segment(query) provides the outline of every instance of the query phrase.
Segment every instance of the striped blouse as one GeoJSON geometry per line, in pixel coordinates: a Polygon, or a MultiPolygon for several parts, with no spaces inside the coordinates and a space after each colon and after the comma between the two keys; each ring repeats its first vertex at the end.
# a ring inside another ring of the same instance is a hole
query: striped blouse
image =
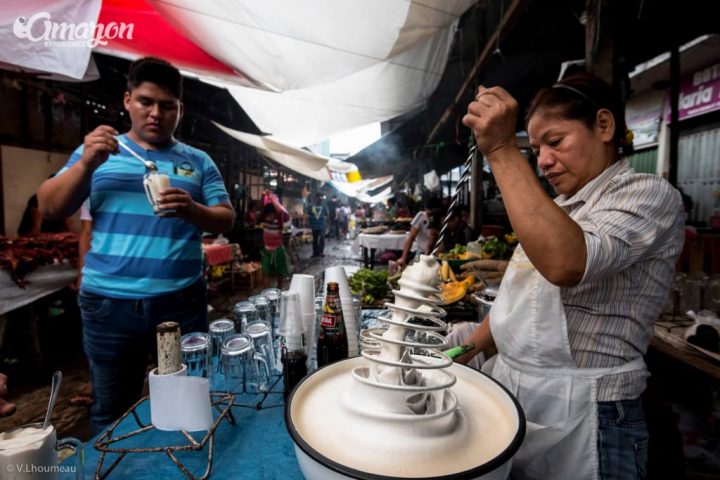
{"type": "MultiPolygon", "coordinates": [[[[594,197],[589,212],[578,222],[584,232],[587,249],[586,269],[580,284],[571,288],[560,288],[567,319],[571,351],[577,366],[583,368],[614,367],[645,354],[653,334],[653,325],[667,299],[668,292],[673,280],[676,260],[682,248],[684,239],[684,212],[680,193],[658,175],[635,173],[624,160],[612,165],[571,197],[559,196],[554,201],[569,214],[577,210],[600,188],[600,194],[594,197]]],[[[604,377],[599,381],[598,401],[613,401],[638,397],[644,390],[648,372],[642,371],[604,377]]]]}

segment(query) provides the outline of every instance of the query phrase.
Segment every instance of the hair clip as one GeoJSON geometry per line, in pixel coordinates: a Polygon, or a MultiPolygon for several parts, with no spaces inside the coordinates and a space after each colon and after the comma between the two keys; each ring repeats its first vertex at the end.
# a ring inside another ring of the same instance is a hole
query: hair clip
{"type": "Polygon", "coordinates": [[[634,137],[632,130],[628,129],[626,129],[622,144],[623,146],[627,146],[633,143],[634,137]]]}

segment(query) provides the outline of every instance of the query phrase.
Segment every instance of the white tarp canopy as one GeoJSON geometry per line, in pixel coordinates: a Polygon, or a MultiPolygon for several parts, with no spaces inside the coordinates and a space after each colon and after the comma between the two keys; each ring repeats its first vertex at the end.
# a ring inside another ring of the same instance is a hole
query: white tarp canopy
{"type": "MultiPolygon", "coordinates": [[[[267,136],[261,136],[228,128],[216,122],[212,122],[220,129],[227,134],[240,141],[255,148],[263,156],[297,173],[316,180],[329,182],[332,186],[345,195],[366,201],[376,197],[369,196],[367,192],[385,186],[393,180],[393,175],[371,179],[361,179],[357,168],[354,164],[323,156],[298,148],[289,145],[277,139],[267,136]],[[353,181],[353,177],[359,179],[353,181]]],[[[383,195],[389,194],[389,188],[381,193],[383,195]]]]}
{"type": "Polygon", "coordinates": [[[476,0],[215,0],[209,3],[190,0],[91,0],[12,0],[4,2],[0,18],[0,62],[82,79],[87,69],[92,47],[69,46],[61,41],[71,29],[78,35],[96,24],[103,26],[120,25],[133,28],[120,35],[105,29],[106,41],[93,46],[103,52],[131,59],[150,54],[168,59],[187,71],[227,88],[261,130],[299,146],[311,145],[352,128],[393,118],[422,106],[441,79],[459,18],[476,0]],[[38,15],[30,36],[34,38],[47,31],[47,40],[29,41],[22,23],[38,15]],[[45,30],[46,23],[55,30],[45,30]]]}
{"type": "MultiPolygon", "coordinates": [[[[444,71],[459,16],[476,2],[469,0],[311,0],[289,2],[285,0],[261,0],[234,2],[227,0],[202,5],[203,15],[186,24],[184,32],[213,55],[270,88],[264,91],[240,86],[229,86],[230,92],[261,130],[301,146],[310,145],[352,128],[393,118],[422,106],[438,84],[444,71]],[[227,4],[238,4],[242,7],[230,9],[227,4]]],[[[194,0],[150,1],[167,16],[190,21],[188,10],[194,14],[199,10],[194,0]]]]}
{"type": "Polygon", "coordinates": [[[47,72],[72,79],[77,80],[83,79],[90,66],[92,47],[92,37],[79,40],[71,46],[62,43],[70,34],[68,26],[81,36],[86,33],[93,34],[90,26],[96,23],[101,7],[101,0],[59,0],[51,2],[47,0],[24,0],[20,1],[4,1],[0,13],[0,64],[7,64],[12,70],[17,68],[33,72],[47,72]]]}

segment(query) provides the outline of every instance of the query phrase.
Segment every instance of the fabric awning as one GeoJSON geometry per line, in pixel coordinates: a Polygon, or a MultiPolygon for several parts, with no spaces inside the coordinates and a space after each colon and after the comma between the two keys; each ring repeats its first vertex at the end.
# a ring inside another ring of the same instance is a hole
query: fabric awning
{"type": "MultiPolygon", "coordinates": [[[[285,0],[220,0],[209,2],[181,0],[14,0],[0,12],[0,62],[82,79],[86,72],[92,47],[47,44],[18,37],[12,30],[22,27],[19,18],[28,19],[39,13],[47,13],[53,25],[121,25],[132,28],[96,39],[96,51],[131,59],[147,55],[165,58],[185,71],[227,88],[261,130],[299,146],[310,145],[352,128],[392,118],[422,106],[437,85],[443,73],[459,16],[476,2],[469,0],[321,0],[293,2],[285,0]]],[[[43,29],[40,21],[34,31],[43,29]]]]}

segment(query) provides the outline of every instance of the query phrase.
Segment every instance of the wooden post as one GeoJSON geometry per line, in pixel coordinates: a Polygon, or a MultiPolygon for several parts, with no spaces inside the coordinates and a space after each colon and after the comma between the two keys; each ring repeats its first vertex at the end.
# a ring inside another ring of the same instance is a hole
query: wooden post
{"type": "Polygon", "coordinates": [[[587,0],[587,16],[586,23],[585,58],[586,69],[600,78],[612,85],[615,80],[615,32],[614,27],[616,23],[614,17],[618,9],[611,0],[587,0]]]}

